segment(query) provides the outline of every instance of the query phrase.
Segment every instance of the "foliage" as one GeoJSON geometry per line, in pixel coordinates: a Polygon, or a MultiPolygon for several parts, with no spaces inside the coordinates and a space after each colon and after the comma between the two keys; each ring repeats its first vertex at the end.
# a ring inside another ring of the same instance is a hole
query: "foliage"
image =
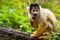
{"type": "Polygon", "coordinates": [[[13,1],[11,0],[12,1],[8,0],[10,1],[6,0],[4,1],[2,0],[0,2],[1,2],[0,5],[0,11],[1,9],[0,14],[0,26],[5,26],[10,28],[14,28],[19,30],[28,31],[26,32],[30,31],[32,29],[29,30],[30,27],[29,26],[28,18],[27,15],[26,11],[26,7],[24,7],[28,4],[25,4],[23,1],[23,3],[18,0],[13,1]],[[2,5],[2,6],[1,7],[1,5],[2,5]],[[27,29],[28,29],[28,30],[27,30],[27,29]]]}

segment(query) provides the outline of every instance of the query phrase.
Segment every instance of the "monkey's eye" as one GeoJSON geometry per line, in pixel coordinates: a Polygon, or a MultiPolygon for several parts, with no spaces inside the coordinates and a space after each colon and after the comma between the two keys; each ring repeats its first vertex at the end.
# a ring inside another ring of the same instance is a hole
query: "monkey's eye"
{"type": "Polygon", "coordinates": [[[35,11],[38,12],[38,10],[35,11]]]}
{"type": "Polygon", "coordinates": [[[35,12],[35,10],[32,11],[35,12]]]}

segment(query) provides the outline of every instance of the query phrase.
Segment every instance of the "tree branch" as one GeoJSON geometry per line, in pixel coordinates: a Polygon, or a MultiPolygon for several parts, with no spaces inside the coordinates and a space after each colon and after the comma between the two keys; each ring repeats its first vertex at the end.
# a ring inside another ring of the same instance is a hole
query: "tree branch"
{"type": "MultiPolygon", "coordinates": [[[[29,37],[31,33],[24,32],[13,29],[2,27],[0,27],[0,40],[29,40],[29,37]]],[[[35,39],[33,40],[39,40],[37,39],[39,38],[35,39]]]]}

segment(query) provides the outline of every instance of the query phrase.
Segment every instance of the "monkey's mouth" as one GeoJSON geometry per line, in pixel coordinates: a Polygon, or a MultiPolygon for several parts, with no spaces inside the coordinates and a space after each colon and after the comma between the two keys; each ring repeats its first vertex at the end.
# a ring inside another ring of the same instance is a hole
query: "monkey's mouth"
{"type": "Polygon", "coordinates": [[[32,19],[35,19],[37,17],[32,17],[32,19]]]}

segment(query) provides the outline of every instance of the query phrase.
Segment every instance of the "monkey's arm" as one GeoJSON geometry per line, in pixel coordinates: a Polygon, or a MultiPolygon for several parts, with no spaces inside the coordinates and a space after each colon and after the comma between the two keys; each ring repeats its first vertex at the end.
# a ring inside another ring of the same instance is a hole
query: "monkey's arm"
{"type": "Polygon", "coordinates": [[[44,26],[40,25],[39,25],[37,29],[31,36],[33,36],[37,37],[45,32],[48,26],[47,22],[46,24],[42,25],[44,26]]]}
{"type": "Polygon", "coordinates": [[[33,36],[38,36],[42,34],[46,31],[47,27],[46,25],[45,27],[41,26],[42,27],[38,27],[38,29],[34,32],[33,36]]]}

